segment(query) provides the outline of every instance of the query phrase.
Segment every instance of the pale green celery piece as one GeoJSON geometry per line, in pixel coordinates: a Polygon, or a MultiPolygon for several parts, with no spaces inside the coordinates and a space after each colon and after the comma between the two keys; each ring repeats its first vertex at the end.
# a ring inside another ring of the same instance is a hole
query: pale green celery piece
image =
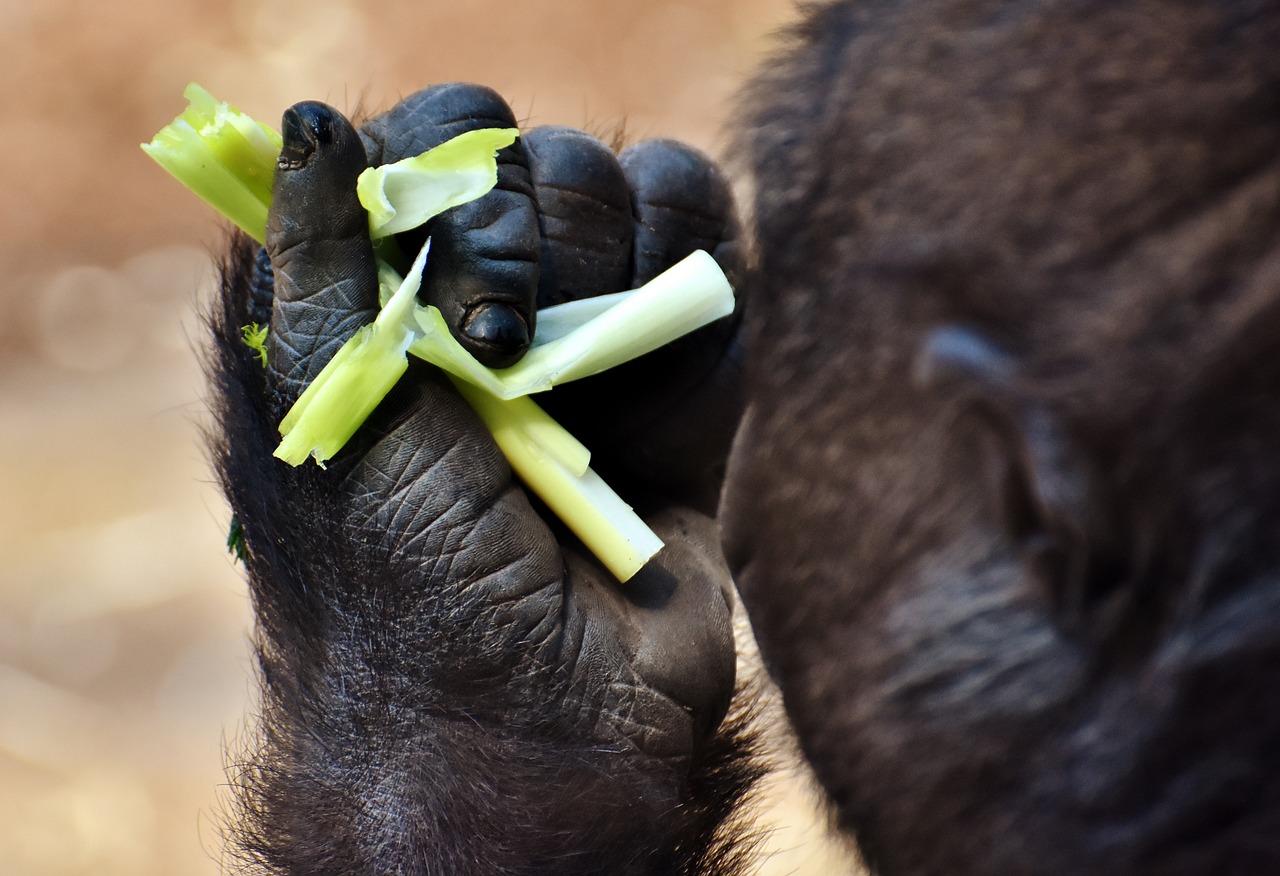
{"type": "Polygon", "coordinates": [[[492,370],[480,364],[452,336],[440,312],[432,306],[418,307],[414,313],[422,335],[411,344],[409,352],[505,400],[550,389],[556,385],[589,376],[643,355],[732,312],[734,305],[733,291],[713,257],[700,249],[635,291],[613,296],[601,313],[586,307],[564,317],[562,323],[586,319],[551,342],[533,345],[520,362],[508,369],[492,370]]]}
{"type": "Polygon", "coordinates": [[[498,400],[506,409],[506,427],[519,432],[524,438],[533,443],[562,466],[575,477],[582,477],[588,470],[591,456],[590,451],[569,432],[526,395],[512,400],[498,400]]]}
{"type": "Polygon", "coordinates": [[[528,416],[520,409],[534,403],[526,398],[501,400],[464,380],[451,375],[454,384],[483,420],[514,471],[532,492],[536,493],[619,581],[626,582],[663,547],[662,541],[624,501],[590,468],[576,475],[561,464],[524,428],[528,416]]]}
{"type": "Polygon", "coordinates": [[[395,293],[404,282],[404,278],[391,264],[384,260],[378,258],[377,263],[379,286],[379,307],[385,307],[395,293]]]}
{"type": "Polygon", "coordinates": [[[195,82],[190,82],[182,94],[188,101],[188,106],[181,116],[194,126],[230,124],[236,128],[258,155],[261,162],[274,165],[283,144],[282,136],[268,126],[254,119],[226,102],[219,101],[209,92],[195,82]]]}
{"type": "Polygon", "coordinates": [[[230,170],[220,164],[217,156],[210,147],[188,123],[179,119],[157,133],[150,143],[141,145],[144,151],[182,184],[260,243],[264,242],[268,206],[230,170]]]}
{"type": "Polygon", "coordinates": [[[503,397],[537,391],[534,386],[552,386],[594,375],[652,351],[733,312],[734,292],[715,260],[706,251],[698,250],[628,295],[622,297],[611,307],[558,339],[540,345],[535,344],[515,366],[496,372],[507,390],[503,397]]]}
{"type": "Polygon", "coordinates": [[[561,338],[602,314],[634,294],[636,290],[630,290],[571,301],[539,309],[537,313],[537,326],[532,346],[539,346],[561,338]]]}
{"type": "Polygon", "coordinates": [[[271,201],[274,172],[283,141],[279,134],[226,103],[217,101],[211,94],[195,83],[191,83],[183,93],[190,103],[182,116],[212,148],[222,163],[240,178],[268,205],[271,201]]]}
{"type": "Polygon", "coordinates": [[[294,404],[280,425],[282,440],[273,455],[294,466],[301,464],[310,455],[321,465],[340,450],[407,370],[406,351],[413,339],[415,331],[412,316],[421,275],[429,247],[429,241],[423,247],[409,273],[372,323],[360,329],[325,366],[294,404]]]}
{"type": "Polygon", "coordinates": [[[491,190],[497,181],[496,152],[516,141],[518,130],[489,128],[466,132],[420,155],[391,164],[364,170],[357,181],[357,195],[369,214],[371,237],[380,238],[415,228],[443,211],[475,199],[491,190]]]}
{"type": "Polygon", "coordinates": [[[281,424],[280,429],[283,439],[272,455],[294,466],[301,464],[310,454],[321,466],[341,449],[405,372],[408,364],[401,347],[370,325],[362,328],[339,350],[329,364],[335,366],[333,370],[324,370],[307,388],[281,424]]]}
{"type": "Polygon", "coordinates": [[[159,131],[150,143],[141,145],[144,151],[179,181],[260,243],[264,241],[267,213],[271,198],[271,183],[281,142],[279,135],[230,106],[215,100],[207,91],[193,83],[183,92],[190,104],[172,123],[159,131]]]}

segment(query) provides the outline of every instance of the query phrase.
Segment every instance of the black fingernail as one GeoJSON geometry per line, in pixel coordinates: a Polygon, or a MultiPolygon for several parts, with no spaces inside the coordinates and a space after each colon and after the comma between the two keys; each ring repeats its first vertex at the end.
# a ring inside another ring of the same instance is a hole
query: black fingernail
{"type": "Polygon", "coordinates": [[[289,108],[282,116],[282,128],[283,146],[278,161],[279,168],[286,170],[299,169],[307,164],[319,145],[331,142],[333,138],[332,111],[325,105],[314,102],[304,102],[289,108]]]}
{"type": "Polygon", "coordinates": [[[475,342],[472,352],[486,366],[496,368],[507,367],[515,363],[528,349],[530,340],[527,324],[517,311],[509,305],[495,302],[484,302],[470,309],[464,317],[461,327],[464,336],[475,342]]]}

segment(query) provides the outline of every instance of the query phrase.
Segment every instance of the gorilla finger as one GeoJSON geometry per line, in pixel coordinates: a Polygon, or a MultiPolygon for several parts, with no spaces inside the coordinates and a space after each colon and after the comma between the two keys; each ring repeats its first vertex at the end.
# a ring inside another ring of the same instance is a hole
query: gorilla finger
{"type": "MultiPolygon", "coordinates": [[[[596,465],[602,475],[634,490],[651,490],[714,514],[726,455],[742,409],[740,349],[737,336],[741,307],[735,313],[644,357],[587,380],[565,385],[547,396],[543,404],[552,415],[572,423],[571,429],[590,447],[608,447],[612,451],[596,465]],[[591,410],[596,415],[581,421],[574,413],[591,410]]],[[[696,249],[710,251],[735,286],[742,275],[738,227],[729,186],[710,159],[690,147],[670,140],[641,142],[623,153],[619,162],[629,187],[635,224],[631,286],[640,286],[696,249]]]]}
{"type": "MultiPolygon", "coordinates": [[[[536,212],[525,147],[520,140],[499,153],[497,186],[486,196],[443,213],[420,231],[400,236],[405,251],[416,252],[426,234],[432,237],[432,248],[423,283],[423,298],[440,309],[456,338],[480,361],[494,368],[514,364],[528,349],[535,327],[539,264],[539,235],[536,212]]],[[[371,160],[376,164],[389,163],[416,155],[461,133],[482,128],[517,126],[512,110],[494,90],[477,85],[452,83],[421,90],[367,125],[362,134],[371,160]]]]}
{"type": "Polygon", "coordinates": [[[630,188],[636,224],[632,284],[638,287],[699,248],[710,252],[735,286],[742,274],[740,233],[729,185],[710,158],[693,148],[677,141],[660,139],[642,142],[625,150],[619,159],[630,188]]]}
{"type": "Polygon", "coordinates": [[[534,187],[541,233],[541,267],[537,306],[545,307],[584,297],[629,289],[634,232],[628,184],[614,153],[600,141],[577,129],[549,126],[528,131],[523,137],[534,187]]]}
{"type": "MultiPolygon", "coordinates": [[[[740,232],[730,186],[713,161],[698,150],[674,140],[644,141],[622,152],[619,160],[630,190],[635,227],[631,285],[637,288],[698,249],[710,252],[739,294],[744,273],[740,232]]],[[[740,294],[733,316],[718,321],[647,356],[643,367],[651,374],[668,373],[668,378],[678,382],[684,374],[703,375],[720,363],[735,338],[742,311],[740,294]]]]}
{"type": "Polygon", "coordinates": [[[268,353],[270,365],[284,405],[290,405],[356,330],[374,319],[378,303],[377,267],[368,233],[367,215],[356,195],[356,179],[367,164],[363,146],[353,127],[337,110],[318,102],[301,102],[285,112],[282,121],[284,143],[277,168],[265,244],[275,279],[268,353]]]}

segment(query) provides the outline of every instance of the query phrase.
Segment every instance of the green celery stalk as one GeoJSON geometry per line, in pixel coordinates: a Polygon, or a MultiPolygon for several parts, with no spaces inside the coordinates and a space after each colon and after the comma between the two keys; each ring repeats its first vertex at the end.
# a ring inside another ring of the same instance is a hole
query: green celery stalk
{"type": "Polygon", "coordinates": [[[537,315],[537,329],[532,345],[541,345],[561,338],[635,294],[638,290],[629,290],[570,301],[540,309],[537,315]]]}
{"type": "Polygon", "coordinates": [[[486,424],[514,471],[531,491],[539,495],[548,506],[621,583],[628,581],[663,547],[663,543],[633,510],[590,467],[576,473],[568,469],[522,426],[526,417],[533,416],[530,408],[547,417],[526,397],[503,401],[463,379],[450,375],[455,386],[486,424]]]}
{"type": "Polygon", "coordinates": [[[533,345],[521,362],[497,373],[505,389],[502,398],[537,391],[533,386],[552,386],[591,376],[664,346],[682,336],[734,312],[733,290],[712,256],[699,249],[640,288],[617,300],[613,306],[552,341],[533,345]]]}
{"type": "Polygon", "coordinates": [[[321,465],[340,450],[407,370],[406,352],[414,336],[409,323],[429,247],[429,239],[398,289],[371,324],[363,327],[345,343],[305,390],[280,424],[282,440],[273,455],[292,465],[299,465],[310,455],[321,465]]]}
{"type": "Polygon", "coordinates": [[[281,135],[226,103],[217,101],[211,94],[195,83],[190,83],[184,93],[190,103],[180,117],[190,124],[211,147],[221,162],[249,187],[265,205],[271,202],[275,166],[283,144],[281,135]]]}
{"type": "Polygon", "coordinates": [[[410,345],[409,352],[505,400],[545,391],[561,384],[593,375],[654,350],[733,311],[734,295],[722,271],[710,255],[700,249],[635,291],[606,296],[604,304],[576,308],[577,302],[540,310],[538,334],[522,361],[509,368],[494,371],[478,363],[453,337],[439,310],[430,306],[416,308],[415,316],[422,334],[410,345]],[[541,340],[544,314],[550,314],[554,339],[541,340]]]}
{"type": "Polygon", "coordinates": [[[282,142],[280,135],[227,104],[217,102],[209,93],[192,82],[183,93],[189,103],[185,111],[141,148],[175,178],[260,243],[264,242],[268,208],[271,200],[271,183],[282,142]]]}
{"type": "Polygon", "coordinates": [[[310,455],[321,466],[341,449],[405,372],[408,364],[403,349],[371,326],[364,326],[338,351],[330,362],[334,368],[322,373],[309,385],[280,426],[282,440],[272,455],[292,465],[299,465],[310,455]]]}

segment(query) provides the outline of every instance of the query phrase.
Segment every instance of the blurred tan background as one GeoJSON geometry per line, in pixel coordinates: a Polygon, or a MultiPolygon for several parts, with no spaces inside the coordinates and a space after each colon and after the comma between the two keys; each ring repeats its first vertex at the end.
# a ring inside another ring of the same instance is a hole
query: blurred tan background
{"type": "MultiPolygon", "coordinates": [[[[210,294],[210,257],[222,238],[217,219],[136,148],[183,108],[182,89],[192,79],[272,125],[293,101],[318,97],[345,109],[384,107],[428,82],[474,79],[497,87],[527,124],[564,123],[604,132],[625,116],[628,137],[676,136],[722,156],[732,92],[770,48],[769,35],[794,15],[788,0],[469,2],[430,0],[362,4],[345,0],[192,0],[106,4],[84,0],[0,0],[0,437],[0,870],[7,874],[211,874],[219,871],[217,818],[224,746],[239,734],[252,701],[248,604],[242,584],[223,547],[228,513],[211,483],[198,433],[202,418],[198,309],[210,294]]],[[[808,804],[801,779],[783,771],[764,820],[772,830],[764,873],[831,874],[849,871],[808,804]]]]}

